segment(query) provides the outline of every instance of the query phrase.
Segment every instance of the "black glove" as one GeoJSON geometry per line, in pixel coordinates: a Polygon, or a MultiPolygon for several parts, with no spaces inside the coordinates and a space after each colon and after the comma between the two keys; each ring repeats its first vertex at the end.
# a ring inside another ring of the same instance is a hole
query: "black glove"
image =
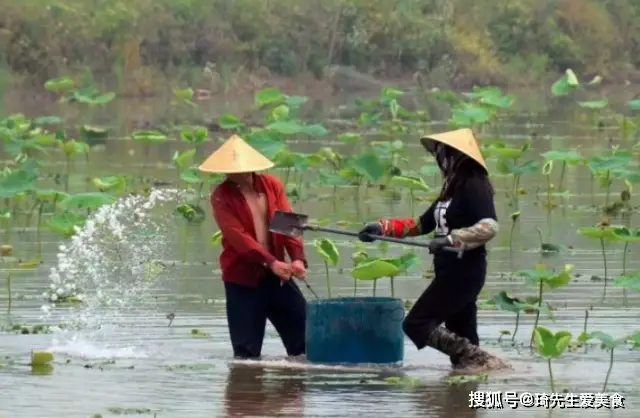
{"type": "Polygon", "coordinates": [[[358,237],[360,241],[365,242],[374,242],[376,239],[371,235],[376,235],[381,236],[383,233],[381,224],[376,222],[377,223],[372,223],[368,224],[358,233],[358,237]]]}
{"type": "Polygon", "coordinates": [[[442,251],[442,248],[453,246],[447,237],[436,237],[429,242],[429,252],[430,254],[434,254],[442,251]]]}

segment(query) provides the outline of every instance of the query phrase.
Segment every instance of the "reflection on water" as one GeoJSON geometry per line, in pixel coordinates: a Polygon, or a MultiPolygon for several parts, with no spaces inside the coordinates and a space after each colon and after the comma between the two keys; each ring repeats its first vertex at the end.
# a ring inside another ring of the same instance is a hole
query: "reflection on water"
{"type": "Polygon", "coordinates": [[[481,411],[469,408],[469,396],[470,392],[478,390],[481,385],[477,382],[469,382],[458,385],[448,385],[444,384],[439,387],[433,387],[421,394],[416,396],[417,410],[429,411],[428,416],[436,418],[475,418],[480,416],[481,411]]]}
{"type": "Polygon", "coordinates": [[[243,365],[230,365],[225,391],[225,412],[227,417],[274,417],[278,416],[295,417],[304,417],[304,398],[305,384],[298,371],[292,370],[268,370],[264,367],[243,365]]]}
{"type": "Polygon", "coordinates": [[[394,386],[385,382],[385,374],[356,374],[344,372],[330,373],[316,370],[306,372],[271,369],[256,365],[234,365],[229,368],[225,393],[225,417],[278,417],[329,416],[357,416],[357,413],[345,414],[345,409],[356,412],[357,408],[350,408],[347,402],[344,406],[339,400],[350,393],[359,394],[370,401],[361,403],[362,413],[368,416],[384,416],[383,409],[388,409],[389,416],[397,416],[406,400],[410,399],[406,416],[426,416],[436,418],[470,418],[479,417],[482,411],[469,408],[469,393],[479,388],[480,384],[474,381],[456,385],[442,382],[412,387],[394,386]],[[308,410],[314,410],[319,401],[325,399],[327,403],[315,414],[308,410]],[[390,403],[386,408],[380,404],[386,397],[390,403]],[[332,411],[329,406],[335,403],[336,410],[332,411]]]}

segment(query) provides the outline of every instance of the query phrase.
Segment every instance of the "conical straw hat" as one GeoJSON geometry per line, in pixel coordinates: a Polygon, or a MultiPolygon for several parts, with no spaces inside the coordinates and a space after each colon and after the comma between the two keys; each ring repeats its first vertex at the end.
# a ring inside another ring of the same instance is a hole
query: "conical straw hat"
{"type": "Polygon", "coordinates": [[[423,146],[429,151],[431,151],[431,141],[436,141],[451,147],[463,153],[474,160],[482,166],[488,174],[488,169],[479,147],[478,143],[471,129],[465,128],[442,133],[423,136],[420,140],[423,146]]]}
{"type": "Polygon", "coordinates": [[[245,173],[266,170],[274,166],[274,163],[269,160],[248,144],[243,139],[236,135],[233,135],[218,149],[209,156],[199,167],[200,171],[211,173],[245,173]]]}

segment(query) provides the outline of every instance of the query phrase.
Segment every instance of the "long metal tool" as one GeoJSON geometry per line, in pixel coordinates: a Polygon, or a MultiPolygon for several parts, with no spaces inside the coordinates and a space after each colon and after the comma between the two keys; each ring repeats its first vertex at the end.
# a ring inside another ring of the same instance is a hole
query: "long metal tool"
{"type": "Polygon", "coordinates": [[[305,279],[300,279],[305,285],[307,288],[312,294],[316,299],[319,299],[319,297],[317,294],[310,285],[305,279]]]}
{"type": "MultiPolygon", "coordinates": [[[[358,233],[336,229],[323,227],[316,225],[308,224],[308,215],[290,212],[276,211],[270,223],[269,231],[280,234],[293,237],[301,237],[305,230],[324,232],[354,237],[358,237],[358,233]]],[[[425,248],[429,248],[429,242],[421,241],[413,241],[390,237],[375,235],[371,235],[374,239],[400,244],[425,248]]],[[[448,247],[443,247],[443,251],[458,253],[458,258],[462,258],[463,252],[462,248],[448,247]]]]}

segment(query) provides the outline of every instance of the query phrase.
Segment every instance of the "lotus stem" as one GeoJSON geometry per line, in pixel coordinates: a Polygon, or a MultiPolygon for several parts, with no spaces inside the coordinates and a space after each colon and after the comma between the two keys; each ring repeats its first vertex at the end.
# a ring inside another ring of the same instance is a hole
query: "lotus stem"
{"type": "Polygon", "coordinates": [[[297,191],[298,195],[297,200],[302,204],[304,200],[302,198],[303,177],[303,173],[300,173],[298,178],[297,187],[297,191]]]}
{"type": "Polygon", "coordinates": [[[566,169],[566,165],[567,165],[566,161],[563,161],[561,166],[560,179],[559,177],[558,191],[561,192],[564,190],[563,187],[565,173],[566,169]]]}
{"type": "Polygon", "coordinates": [[[358,181],[356,185],[356,191],[354,195],[355,201],[355,207],[357,216],[360,217],[361,210],[359,196],[360,198],[360,191],[361,181],[358,181]]]}
{"type": "Polygon", "coordinates": [[[549,376],[550,381],[550,385],[551,393],[555,393],[555,389],[553,372],[552,369],[551,359],[550,356],[547,360],[549,376]]]}
{"type": "Polygon", "coordinates": [[[337,187],[335,184],[333,187],[333,200],[332,198],[333,204],[333,210],[334,214],[337,213],[337,187]]]}
{"type": "Polygon", "coordinates": [[[518,191],[520,182],[520,175],[516,175],[514,178],[514,188],[513,192],[514,194],[514,198],[515,210],[518,211],[519,209],[519,195],[518,191]]]}
{"type": "Polygon", "coordinates": [[[539,227],[536,227],[536,230],[539,238],[540,248],[542,252],[542,249],[544,242],[541,230],[539,227]]]}
{"type": "MultiPolygon", "coordinates": [[[[585,314],[583,328],[583,332],[586,336],[587,333],[588,325],[589,311],[587,310],[585,310],[585,314]]],[[[587,351],[587,346],[585,343],[585,354],[587,351]]]]}
{"type": "Polygon", "coordinates": [[[6,284],[8,297],[7,314],[8,315],[10,315],[12,307],[12,283],[11,272],[7,272],[6,275],[6,284]]]}
{"type": "Polygon", "coordinates": [[[358,284],[358,280],[354,278],[353,281],[354,279],[354,292],[353,294],[355,298],[357,295],[358,284]]]}
{"type": "Polygon", "coordinates": [[[369,189],[371,184],[367,181],[365,184],[364,188],[365,188],[364,196],[364,200],[366,203],[366,217],[369,218],[370,216],[370,212],[371,206],[372,205],[368,204],[369,198],[369,189]]]}
{"type": "Polygon", "coordinates": [[[583,331],[586,335],[587,332],[588,322],[589,315],[589,311],[587,310],[585,310],[585,314],[583,327],[583,331]]]}
{"type": "Polygon", "coordinates": [[[606,297],[607,286],[608,268],[607,261],[605,244],[604,239],[600,239],[601,246],[601,250],[603,258],[604,266],[604,283],[603,290],[602,301],[604,301],[606,297]]]}
{"type": "Polygon", "coordinates": [[[37,251],[37,256],[38,260],[41,260],[42,254],[42,249],[41,228],[41,223],[42,217],[43,207],[42,203],[40,203],[38,209],[37,220],[36,229],[37,251]]]}
{"type": "Polygon", "coordinates": [[[591,171],[591,185],[590,183],[591,195],[592,205],[595,206],[595,190],[594,192],[595,184],[595,175],[593,171],[591,171]]]}
{"type": "Polygon", "coordinates": [[[199,185],[198,190],[198,199],[199,201],[203,198],[202,193],[202,191],[204,187],[205,183],[203,182],[202,181],[199,185]]]}
{"type": "Polygon", "coordinates": [[[610,376],[613,367],[614,359],[614,348],[610,348],[609,365],[608,369],[603,386],[602,392],[606,391],[607,386],[610,376]]]}
{"type": "Polygon", "coordinates": [[[625,242],[623,251],[622,268],[622,275],[625,275],[626,273],[627,254],[629,243],[630,242],[625,242]]]}
{"type": "Polygon", "coordinates": [[[538,304],[538,308],[536,311],[536,315],[533,330],[531,336],[530,343],[530,347],[534,346],[533,345],[533,341],[535,332],[535,328],[537,328],[539,320],[541,307],[543,299],[543,290],[544,282],[540,280],[539,287],[538,304]]]}
{"type": "Polygon", "coordinates": [[[511,342],[515,342],[515,338],[519,328],[520,314],[520,312],[516,312],[516,318],[514,331],[513,331],[511,340],[513,341],[511,342]]]}
{"type": "Polygon", "coordinates": [[[325,268],[325,273],[327,289],[328,298],[331,298],[331,286],[329,270],[329,266],[327,262],[326,261],[324,262],[325,268]]]}
{"type": "Polygon", "coordinates": [[[509,236],[509,245],[510,265],[511,277],[513,277],[514,268],[513,251],[513,238],[515,230],[515,225],[519,218],[515,218],[517,219],[513,219],[511,224],[509,236]]]}
{"type": "Polygon", "coordinates": [[[377,281],[377,280],[378,279],[374,279],[373,282],[373,297],[377,296],[376,295],[377,281]]]}
{"type": "Polygon", "coordinates": [[[547,211],[547,242],[551,242],[551,238],[552,216],[552,207],[551,184],[551,178],[548,174],[547,179],[547,203],[546,207],[547,211]]]}
{"type": "MultiPolygon", "coordinates": [[[[622,276],[626,275],[626,270],[627,254],[629,242],[625,242],[623,249],[622,270],[622,276]]],[[[628,302],[627,297],[627,289],[623,287],[623,306],[625,306],[626,307],[628,302]]]]}
{"type": "Polygon", "coordinates": [[[25,225],[27,227],[29,227],[31,224],[32,219],[34,210],[35,210],[40,203],[40,201],[36,199],[36,201],[29,211],[26,216],[25,225]]]}
{"type": "Polygon", "coordinates": [[[394,276],[390,277],[390,282],[391,296],[394,297],[395,297],[394,280],[394,276]]]}
{"type": "Polygon", "coordinates": [[[5,219],[4,221],[3,219],[4,227],[4,243],[10,245],[11,241],[11,230],[10,221],[9,219],[5,219]]]}
{"type": "Polygon", "coordinates": [[[286,190],[286,187],[288,184],[290,173],[290,168],[287,168],[285,171],[285,175],[283,184],[284,184],[286,190]]]}

